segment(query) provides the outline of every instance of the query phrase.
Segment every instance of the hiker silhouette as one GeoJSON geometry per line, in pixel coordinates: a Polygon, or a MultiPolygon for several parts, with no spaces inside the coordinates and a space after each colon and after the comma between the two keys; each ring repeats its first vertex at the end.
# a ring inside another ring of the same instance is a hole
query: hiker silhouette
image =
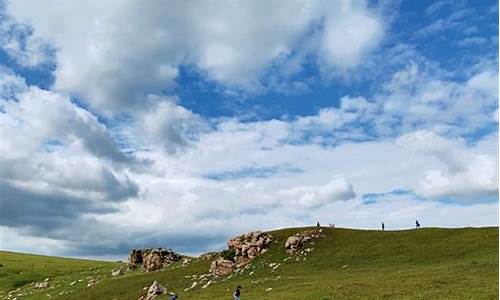
{"type": "Polygon", "coordinates": [[[241,287],[239,284],[233,294],[233,299],[236,300],[240,300],[241,290],[240,292],[241,287]]]}

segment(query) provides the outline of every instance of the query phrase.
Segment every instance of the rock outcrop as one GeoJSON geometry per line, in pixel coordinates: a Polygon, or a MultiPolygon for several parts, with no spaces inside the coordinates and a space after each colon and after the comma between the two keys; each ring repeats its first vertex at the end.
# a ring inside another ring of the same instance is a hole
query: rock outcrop
{"type": "Polygon", "coordinates": [[[286,251],[289,255],[293,255],[297,253],[302,246],[303,245],[308,242],[314,239],[316,239],[324,236],[322,233],[322,229],[313,229],[311,230],[307,230],[296,234],[292,236],[288,237],[285,243],[285,247],[286,251]]]}
{"type": "Polygon", "coordinates": [[[270,234],[257,231],[255,231],[230,239],[227,244],[229,249],[223,252],[222,256],[211,262],[210,271],[211,274],[220,276],[227,275],[233,272],[235,269],[240,268],[248,263],[257,256],[266,252],[270,244],[273,240],[273,238],[270,234]]]}
{"type": "Polygon", "coordinates": [[[131,270],[135,269],[140,265],[141,265],[143,261],[142,256],[142,251],[144,250],[138,249],[132,249],[130,253],[129,252],[128,262],[128,266],[131,270]]]}
{"type": "Polygon", "coordinates": [[[136,269],[142,263],[143,270],[147,272],[154,271],[160,269],[165,266],[169,265],[170,263],[182,260],[182,256],[178,254],[171,250],[167,249],[157,248],[159,249],[134,249],[130,252],[128,263],[129,269],[136,269]]]}
{"type": "Polygon", "coordinates": [[[231,260],[227,260],[221,257],[219,257],[211,263],[209,272],[214,275],[219,276],[223,276],[227,275],[231,273],[235,270],[236,266],[235,262],[231,260]]]}
{"type": "Polygon", "coordinates": [[[245,264],[257,256],[261,254],[266,252],[269,245],[273,240],[273,237],[269,234],[258,231],[254,231],[234,238],[229,240],[227,244],[230,251],[234,251],[234,260],[237,265],[245,264]]]}

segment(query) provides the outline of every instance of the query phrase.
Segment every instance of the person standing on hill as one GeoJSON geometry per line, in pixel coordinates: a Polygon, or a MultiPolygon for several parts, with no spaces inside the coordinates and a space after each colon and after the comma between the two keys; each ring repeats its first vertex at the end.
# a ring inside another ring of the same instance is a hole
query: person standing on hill
{"type": "Polygon", "coordinates": [[[384,222],[381,223],[382,231],[385,231],[385,226],[384,222]]]}
{"type": "Polygon", "coordinates": [[[320,226],[320,222],[318,220],[317,223],[316,227],[319,228],[320,226]]]}
{"type": "Polygon", "coordinates": [[[237,287],[233,294],[234,300],[240,300],[241,291],[240,293],[241,286],[237,286],[237,287]]]}
{"type": "Polygon", "coordinates": [[[420,228],[421,225],[420,224],[418,220],[416,220],[416,229],[420,228]]]}

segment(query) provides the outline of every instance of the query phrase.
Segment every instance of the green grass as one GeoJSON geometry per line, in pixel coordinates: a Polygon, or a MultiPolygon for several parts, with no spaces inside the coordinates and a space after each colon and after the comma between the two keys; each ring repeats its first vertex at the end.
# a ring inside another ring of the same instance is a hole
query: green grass
{"type": "Polygon", "coordinates": [[[64,259],[0,252],[0,289],[4,295],[10,290],[20,287],[19,293],[32,294],[18,299],[48,299],[47,294],[53,299],[138,299],[144,286],[148,286],[156,279],[169,290],[178,292],[181,299],[231,299],[231,293],[236,285],[243,285],[242,299],[280,299],[284,300],[305,299],[321,300],[334,299],[498,299],[498,227],[453,229],[431,228],[402,231],[373,231],[323,228],[326,237],[315,240],[313,245],[307,245],[314,249],[299,261],[292,260],[284,261],[287,257],[283,245],[287,237],[306,228],[292,228],[272,232],[276,240],[269,251],[255,259],[248,270],[228,278],[220,278],[206,289],[201,288],[202,284],[191,290],[183,292],[193,281],[189,276],[207,273],[210,261],[198,260],[185,267],[177,264],[158,272],[144,273],[140,271],[128,272],[123,276],[111,277],[110,272],[118,263],[64,259]],[[49,276],[54,287],[40,292],[35,292],[30,282],[42,280],[49,276]],[[100,276],[100,281],[95,287],[86,287],[87,278],[100,276]],[[282,264],[273,271],[268,265],[273,262],[282,264]],[[84,278],[83,282],[70,286],[69,282],[84,278]]]}

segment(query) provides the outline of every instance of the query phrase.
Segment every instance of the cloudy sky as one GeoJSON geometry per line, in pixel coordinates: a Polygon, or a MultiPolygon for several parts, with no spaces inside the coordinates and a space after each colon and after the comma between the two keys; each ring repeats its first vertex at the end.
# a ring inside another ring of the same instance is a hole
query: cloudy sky
{"type": "Polygon", "coordinates": [[[0,0],[0,249],[82,257],[116,258],[124,256],[131,247],[164,246],[189,255],[223,248],[228,237],[251,230],[329,223],[344,227],[378,228],[383,220],[387,229],[410,228],[418,218],[423,226],[479,226],[498,225],[498,6],[496,0],[388,1],[292,1],[110,1],[0,0]]]}

